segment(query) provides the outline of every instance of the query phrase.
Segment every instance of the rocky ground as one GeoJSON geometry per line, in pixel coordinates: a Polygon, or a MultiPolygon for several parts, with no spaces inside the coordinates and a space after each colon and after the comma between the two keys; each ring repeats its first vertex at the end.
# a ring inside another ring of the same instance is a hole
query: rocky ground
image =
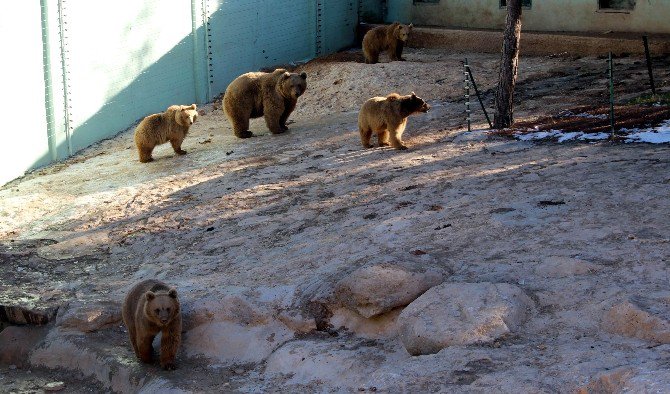
{"type": "MultiPolygon", "coordinates": [[[[236,140],[218,104],[207,105],[185,142],[186,156],[176,157],[167,144],[156,149],[154,164],[137,163],[130,130],[62,162],[34,172],[0,188],[0,320],[13,322],[0,331],[0,379],[13,382],[9,390],[29,392],[61,380],[73,392],[112,390],[122,392],[176,390],[203,392],[241,391],[535,392],[670,391],[670,288],[670,199],[670,146],[664,145],[582,142],[559,144],[517,141],[480,132],[464,133],[461,59],[467,55],[487,103],[492,102],[498,55],[450,54],[443,50],[409,49],[406,61],[365,66],[356,50],[300,66],[308,73],[308,89],[292,118],[289,134],[269,135],[261,119],[251,123],[257,138],[236,140]],[[178,287],[184,314],[184,339],[176,372],[136,362],[120,319],[120,302],[131,285],[145,278],[158,278],[178,287]],[[410,150],[362,149],[356,128],[357,110],[365,99],[393,91],[416,92],[433,106],[429,113],[411,118],[404,138],[410,150]]],[[[600,57],[523,57],[519,74],[517,119],[530,119],[578,106],[607,102],[606,63],[600,57]]],[[[641,58],[619,58],[618,103],[643,93],[646,70],[641,58]]],[[[657,83],[668,91],[670,57],[659,57],[657,83]]],[[[484,128],[484,116],[477,112],[476,128],[484,128]]]]}

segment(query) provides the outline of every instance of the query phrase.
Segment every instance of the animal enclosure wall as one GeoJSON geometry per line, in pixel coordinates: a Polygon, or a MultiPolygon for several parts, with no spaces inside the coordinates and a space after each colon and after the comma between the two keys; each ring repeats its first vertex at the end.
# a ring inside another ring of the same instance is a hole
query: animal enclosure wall
{"type": "Polygon", "coordinates": [[[97,141],[115,135],[146,115],[162,111],[170,104],[205,103],[223,92],[230,81],[242,73],[268,67],[303,61],[350,46],[354,43],[360,0],[178,0],[167,3],[159,0],[118,0],[114,2],[78,0],[42,0],[12,3],[12,12],[0,13],[0,32],[6,37],[4,54],[12,54],[13,60],[4,62],[0,83],[3,88],[0,97],[4,108],[21,108],[21,114],[14,112],[13,122],[5,124],[4,134],[9,137],[10,153],[0,156],[0,185],[29,170],[69,156],[97,141]]]}
{"type": "MultiPolygon", "coordinates": [[[[531,6],[523,9],[523,29],[542,31],[601,32],[607,31],[622,32],[670,33],[670,1],[660,0],[532,0],[523,2],[531,6]]],[[[376,0],[376,4],[368,1],[365,6],[369,9],[386,9],[384,18],[387,22],[398,21],[420,25],[466,28],[503,29],[506,15],[505,2],[498,0],[376,0]]]]}

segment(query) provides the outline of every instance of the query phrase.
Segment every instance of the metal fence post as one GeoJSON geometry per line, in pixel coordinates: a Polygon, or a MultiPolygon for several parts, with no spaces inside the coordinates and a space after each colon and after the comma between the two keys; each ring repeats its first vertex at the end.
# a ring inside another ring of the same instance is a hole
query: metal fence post
{"type": "Polygon", "coordinates": [[[647,65],[649,76],[652,93],[654,95],[656,95],[655,86],[653,76],[652,64],[651,59],[648,43],[648,37],[647,35],[643,35],[643,42],[644,46],[647,65]]]}
{"type": "Polygon", "coordinates": [[[609,82],[610,104],[610,113],[611,135],[612,139],[614,138],[615,128],[614,100],[614,94],[613,71],[613,61],[612,52],[609,52],[608,59],[608,72],[609,82]]]}
{"type": "Polygon", "coordinates": [[[465,109],[468,132],[472,131],[471,130],[471,121],[470,98],[470,82],[468,69],[469,67],[467,57],[464,62],[464,74],[465,78],[464,80],[465,86],[464,84],[465,92],[465,105],[466,109],[465,109]]]}

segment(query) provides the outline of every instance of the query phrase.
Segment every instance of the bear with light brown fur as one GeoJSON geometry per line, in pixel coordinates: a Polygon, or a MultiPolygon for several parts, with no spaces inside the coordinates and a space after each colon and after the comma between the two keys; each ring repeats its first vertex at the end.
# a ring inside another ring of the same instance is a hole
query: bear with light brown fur
{"type": "Polygon", "coordinates": [[[127,328],[134,352],[141,361],[147,363],[151,363],[153,351],[152,344],[155,337],[159,332],[162,334],[160,346],[160,365],[163,369],[172,370],[176,369],[175,359],[181,340],[182,323],[180,305],[175,289],[158,280],[145,280],[135,285],[125,297],[122,308],[122,317],[127,328]]]}
{"type": "Polygon", "coordinates": [[[358,118],[358,123],[361,140],[363,147],[368,148],[374,147],[370,142],[372,134],[376,132],[379,146],[392,146],[396,149],[403,150],[407,148],[402,140],[402,135],[405,129],[407,122],[407,118],[411,115],[421,113],[425,113],[431,108],[424,100],[417,96],[413,92],[409,95],[401,96],[395,92],[385,97],[374,97],[367,100],[361,108],[358,118]]]}
{"type": "Polygon", "coordinates": [[[391,61],[397,60],[402,62],[402,53],[404,46],[413,27],[413,24],[407,25],[400,24],[399,22],[395,22],[387,26],[382,26],[376,27],[368,31],[364,36],[362,43],[362,47],[365,58],[365,62],[369,64],[374,64],[378,62],[380,53],[387,51],[391,61]]]}
{"type": "Polygon", "coordinates": [[[291,73],[284,69],[277,69],[271,73],[259,72],[252,72],[241,75],[229,84],[224,94],[223,105],[226,114],[232,125],[235,135],[240,138],[250,138],[254,135],[249,129],[249,119],[254,118],[264,117],[268,129],[274,134],[279,134],[287,131],[286,121],[295,108],[298,98],[306,91],[306,73],[291,73]]]}
{"type": "Polygon", "coordinates": [[[187,134],[191,125],[194,123],[198,115],[195,103],[189,106],[179,105],[170,106],[165,112],[147,116],[140,122],[135,131],[134,138],[138,150],[140,162],[144,163],[153,161],[152,152],[155,146],[168,142],[170,142],[175,152],[179,155],[183,155],[188,153],[180,148],[187,134]]]}

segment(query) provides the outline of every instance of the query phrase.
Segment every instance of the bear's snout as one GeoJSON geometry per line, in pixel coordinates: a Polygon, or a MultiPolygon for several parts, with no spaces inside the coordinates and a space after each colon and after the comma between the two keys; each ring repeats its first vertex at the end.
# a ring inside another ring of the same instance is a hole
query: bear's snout
{"type": "Polygon", "coordinates": [[[424,103],[421,108],[420,111],[424,113],[428,112],[430,109],[431,108],[429,104],[425,103],[424,103]]]}

